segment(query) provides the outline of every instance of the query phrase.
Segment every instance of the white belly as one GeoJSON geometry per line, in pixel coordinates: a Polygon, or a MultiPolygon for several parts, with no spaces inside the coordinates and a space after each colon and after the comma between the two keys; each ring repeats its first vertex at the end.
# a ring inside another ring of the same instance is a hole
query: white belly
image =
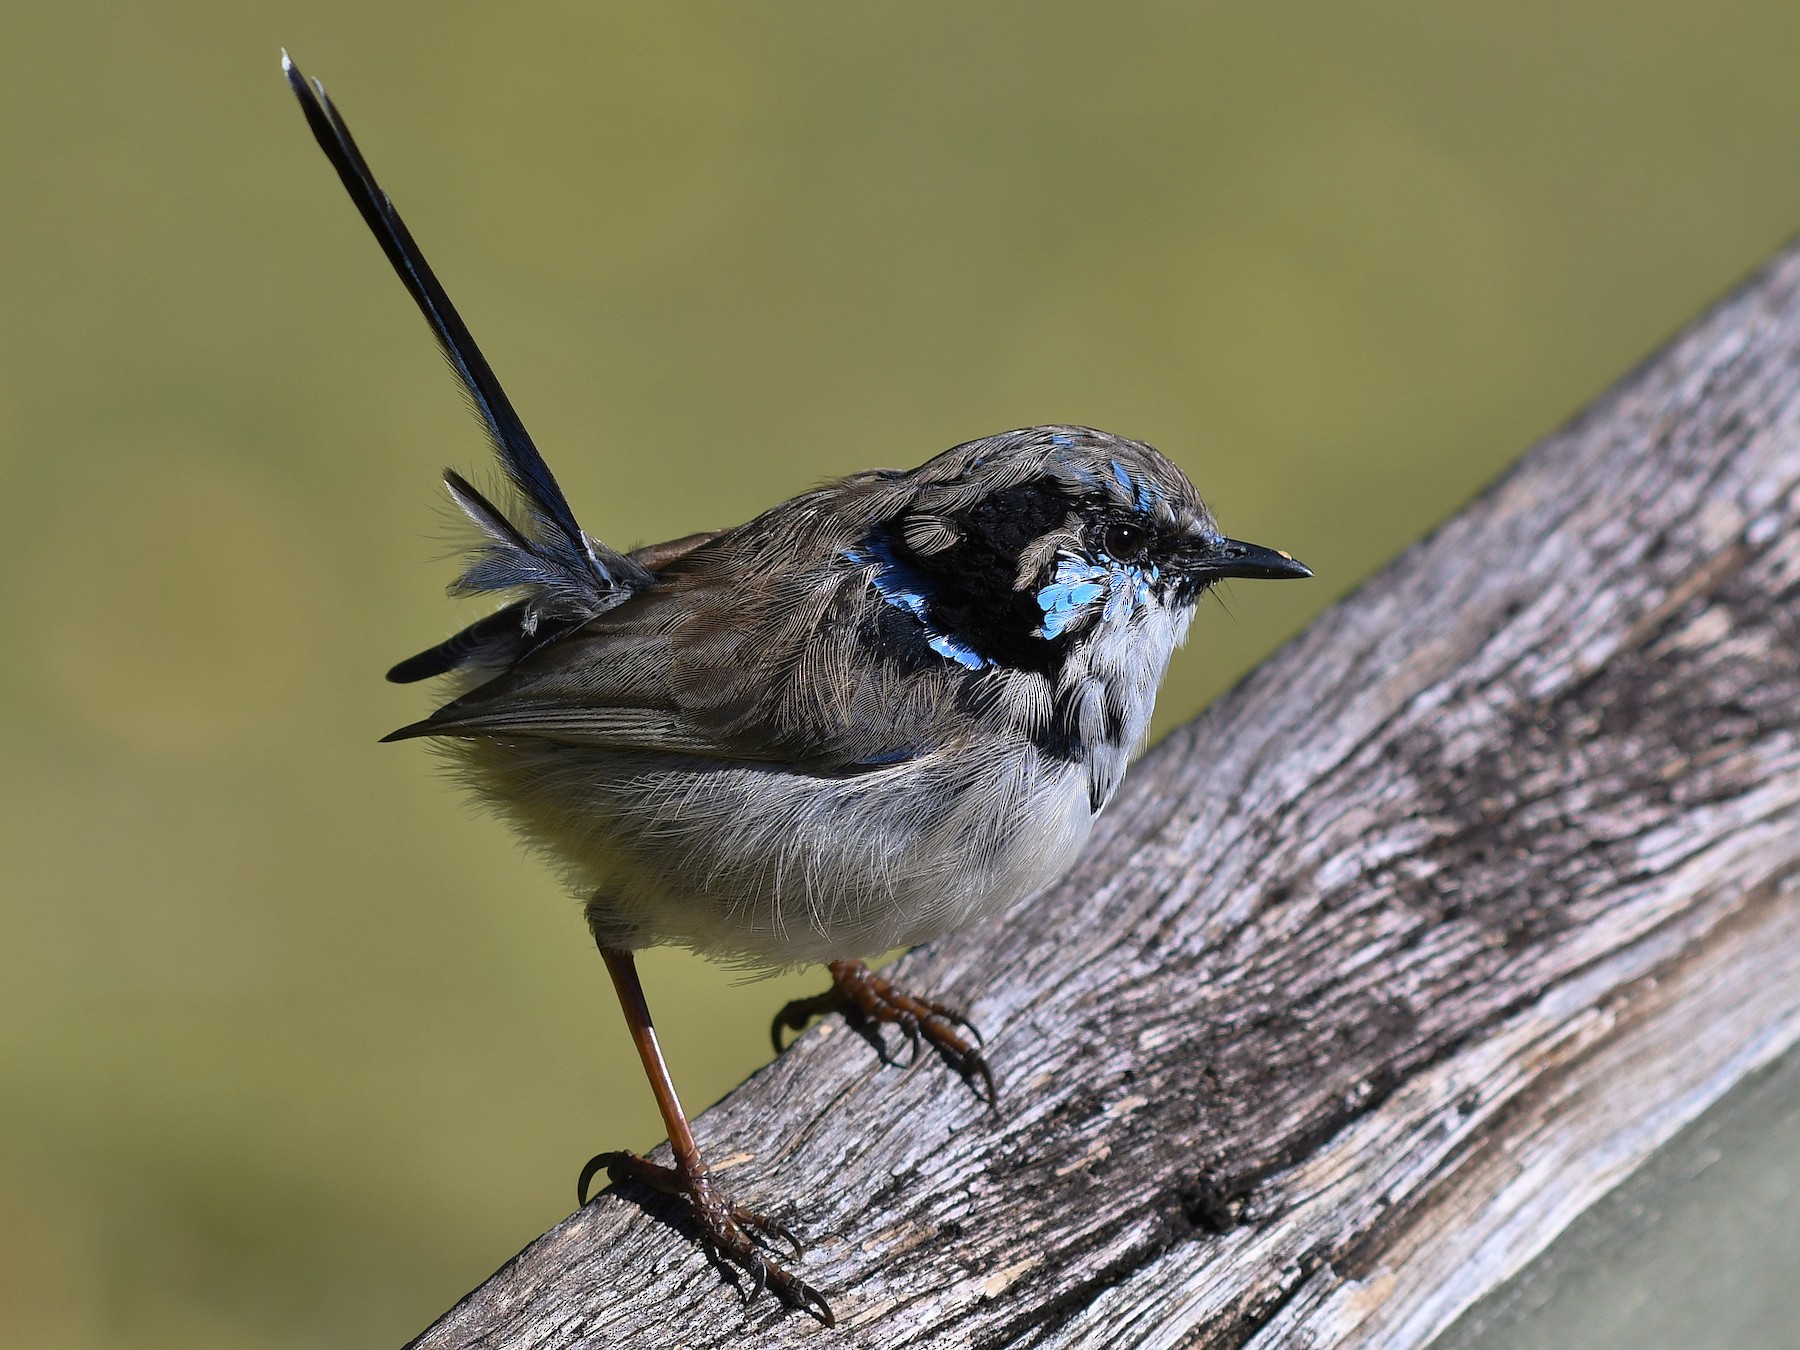
{"type": "Polygon", "coordinates": [[[851,776],[817,777],[745,764],[693,761],[531,742],[463,741],[452,747],[468,781],[561,869],[587,906],[600,940],[633,948],[667,941],[748,965],[768,967],[869,955],[918,943],[1024,901],[1061,877],[1085,842],[1092,824],[1087,772],[1079,766],[1045,759],[1020,742],[961,747],[851,776]]]}

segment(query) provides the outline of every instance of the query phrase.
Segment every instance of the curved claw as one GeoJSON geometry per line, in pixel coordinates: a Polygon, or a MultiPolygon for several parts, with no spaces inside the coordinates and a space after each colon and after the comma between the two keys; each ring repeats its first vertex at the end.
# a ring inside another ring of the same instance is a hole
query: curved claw
{"type": "Polygon", "coordinates": [[[784,1304],[790,1308],[806,1312],[828,1328],[834,1328],[836,1324],[835,1312],[820,1291],[780,1266],[760,1261],[760,1268],[753,1294],[759,1294],[766,1287],[784,1304]]]}
{"type": "Polygon", "coordinates": [[[822,1293],[802,1280],[789,1276],[787,1280],[787,1287],[783,1295],[790,1305],[813,1316],[826,1328],[836,1328],[835,1314],[822,1293]]]}
{"type": "Polygon", "coordinates": [[[786,1047],[782,1043],[781,1034],[784,1029],[798,1033],[804,1030],[813,1018],[843,1009],[846,1005],[840,991],[834,988],[823,994],[790,1001],[779,1010],[772,1021],[770,1031],[772,1044],[776,1054],[782,1053],[786,1047]]]}
{"type": "Polygon", "coordinates": [[[790,1246],[796,1259],[803,1257],[806,1245],[784,1224],[754,1212],[734,1207],[731,1215],[735,1221],[761,1235],[780,1239],[790,1246]]]}
{"type": "Polygon", "coordinates": [[[910,1052],[903,1062],[889,1047],[878,1021],[864,1017],[859,1028],[870,1043],[876,1046],[882,1063],[890,1067],[905,1069],[911,1067],[917,1060],[918,1048],[916,1040],[907,1039],[910,1052]]]}
{"type": "Polygon", "coordinates": [[[997,1088],[991,1070],[984,1057],[977,1050],[971,1050],[957,1066],[960,1076],[978,1095],[984,1098],[991,1111],[999,1115],[999,1106],[997,1088]]]}
{"type": "Polygon", "coordinates": [[[610,1179],[610,1170],[613,1164],[631,1155],[618,1151],[612,1151],[595,1155],[583,1167],[578,1178],[578,1206],[585,1205],[589,1199],[589,1187],[596,1176],[603,1170],[608,1170],[610,1179]]]}
{"type": "Polygon", "coordinates": [[[972,1038],[978,1047],[985,1047],[985,1041],[979,1028],[965,1015],[956,1009],[932,1003],[931,1008],[937,1015],[953,1023],[972,1038]]]}
{"type": "Polygon", "coordinates": [[[924,1009],[931,1015],[953,1025],[970,1036],[977,1046],[983,1046],[985,1041],[978,1027],[958,1008],[929,999],[913,997],[912,1001],[924,1009]]]}
{"type": "Polygon", "coordinates": [[[910,1052],[907,1063],[907,1068],[917,1062],[923,1038],[923,1032],[918,1017],[902,1007],[894,1019],[909,1044],[910,1052]]]}

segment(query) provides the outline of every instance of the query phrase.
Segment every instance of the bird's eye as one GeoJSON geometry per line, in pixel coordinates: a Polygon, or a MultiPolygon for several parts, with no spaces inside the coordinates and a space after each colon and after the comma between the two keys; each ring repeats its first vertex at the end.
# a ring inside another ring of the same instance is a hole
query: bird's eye
{"type": "Polygon", "coordinates": [[[1140,527],[1127,523],[1113,523],[1106,527],[1101,537],[1102,546],[1108,555],[1117,561],[1133,561],[1142,556],[1148,541],[1147,532],[1140,527]]]}

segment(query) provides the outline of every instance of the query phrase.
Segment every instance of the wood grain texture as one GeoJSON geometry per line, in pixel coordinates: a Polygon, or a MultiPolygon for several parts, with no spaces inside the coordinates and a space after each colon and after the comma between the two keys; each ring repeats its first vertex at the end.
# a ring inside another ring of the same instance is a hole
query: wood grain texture
{"type": "Polygon", "coordinates": [[[1734,1082],[1800,1037],[1800,250],[1789,252],[1152,754],[1134,772],[1073,875],[1026,911],[913,953],[899,977],[967,1008],[986,1033],[1006,1113],[997,1121],[936,1062],[887,1069],[843,1026],[822,1025],[700,1120],[697,1133],[745,1202],[790,1216],[814,1244],[798,1270],[830,1294],[841,1321],[832,1333],[763,1299],[747,1310],[654,1196],[605,1194],[535,1243],[415,1342],[422,1347],[970,1346],[975,1347],[1422,1345],[1734,1082]]]}

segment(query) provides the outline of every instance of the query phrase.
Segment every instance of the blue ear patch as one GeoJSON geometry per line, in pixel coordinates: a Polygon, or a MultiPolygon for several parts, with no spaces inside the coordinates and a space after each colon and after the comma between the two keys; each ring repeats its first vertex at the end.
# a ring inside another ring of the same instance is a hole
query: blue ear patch
{"type": "Polygon", "coordinates": [[[1036,600],[1045,617],[1037,635],[1047,639],[1058,637],[1095,604],[1104,601],[1100,616],[1109,623],[1126,621],[1137,607],[1151,601],[1159,570],[1123,564],[1104,556],[1097,561],[1065,555],[1059,557],[1053,580],[1038,591],[1036,600]]]}
{"type": "Polygon", "coordinates": [[[890,542],[876,534],[859,548],[848,550],[845,555],[852,563],[877,566],[872,581],[876,592],[886,603],[911,615],[925,628],[927,645],[933,650],[967,669],[978,670],[994,664],[961,639],[934,626],[930,613],[932,582],[896,555],[890,542]]]}
{"type": "Polygon", "coordinates": [[[1037,602],[1045,617],[1038,634],[1046,638],[1056,638],[1091,604],[1109,591],[1112,574],[1108,568],[1100,564],[1063,556],[1058,561],[1054,579],[1037,593],[1037,602]]]}

